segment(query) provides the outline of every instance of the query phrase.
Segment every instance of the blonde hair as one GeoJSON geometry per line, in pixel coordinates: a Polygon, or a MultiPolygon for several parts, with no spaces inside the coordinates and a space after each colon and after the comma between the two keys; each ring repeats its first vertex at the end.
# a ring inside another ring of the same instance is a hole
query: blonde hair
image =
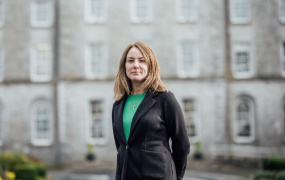
{"type": "Polygon", "coordinates": [[[132,87],[131,83],[126,74],[125,64],[127,55],[130,49],[134,47],[138,48],[142,54],[148,66],[148,74],[145,79],[142,85],[142,88],[146,90],[163,92],[167,89],[166,85],[161,81],[160,76],[160,69],[156,58],[155,55],[152,50],[148,45],[143,42],[139,41],[138,41],[133,44],[129,44],[126,48],[122,55],[119,66],[119,69],[115,80],[114,87],[114,96],[115,100],[120,100],[125,94],[129,95],[132,91],[132,87]]]}

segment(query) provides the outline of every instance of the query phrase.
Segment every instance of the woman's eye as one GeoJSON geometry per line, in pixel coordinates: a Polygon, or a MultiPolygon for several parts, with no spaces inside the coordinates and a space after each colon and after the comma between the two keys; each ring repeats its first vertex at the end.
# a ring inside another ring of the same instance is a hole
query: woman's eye
{"type": "Polygon", "coordinates": [[[145,62],[145,60],[140,60],[140,62],[145,62]]]}
{"type": "Polygon", "coordinates": [[[128,60],[128,62],[133,62],[133,60],[128,60]]]}

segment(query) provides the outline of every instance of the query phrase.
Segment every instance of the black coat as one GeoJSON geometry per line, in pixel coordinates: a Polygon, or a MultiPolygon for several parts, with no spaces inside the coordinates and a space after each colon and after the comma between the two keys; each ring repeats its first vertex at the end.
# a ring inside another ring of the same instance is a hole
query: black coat
{"type": "Polygon", "coordinates": [[[174,96],[172,92],[150,92],[148,91],[133,117],[128,143],[126,140],[123,128],[123,111],[127,96],[125,95],[121,100],[117,101],[113,104],[112,116],[113,132],[117,150],[118,151],[117,158],[116,180],[154,180],[158,179],[163,180],[173,180],[182,179],[183,177],[187,162],[187,158],[190,149],[190,145],[185,126],[183,114],[180,106],[174,96]],[[172,141],[172,148],[170,148],[169,141],[170,137],[172,141]]]}

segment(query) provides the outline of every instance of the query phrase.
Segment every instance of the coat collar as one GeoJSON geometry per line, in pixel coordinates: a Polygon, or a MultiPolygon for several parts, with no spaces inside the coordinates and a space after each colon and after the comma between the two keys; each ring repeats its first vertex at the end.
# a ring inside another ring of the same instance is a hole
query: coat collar
{"type": "MultiPolygon", "coordinates": [[[[141,117],[154,105],[156,101],[152,98],[157,95],[157,92],[153,92],[147,91],[147,92],[143,100],[139,106],[133,118],[131,125],[130,135],[129,138],[129,142],[131,142],[136,127],[141,117]]],[[[118,132],[118,133],[123,141],[127,144],[123,128],[123,111],[127,97],[129,96],[125,95],[117,104],[114,108],[114,118],[115,116],[114,126],[118,132]]]]}

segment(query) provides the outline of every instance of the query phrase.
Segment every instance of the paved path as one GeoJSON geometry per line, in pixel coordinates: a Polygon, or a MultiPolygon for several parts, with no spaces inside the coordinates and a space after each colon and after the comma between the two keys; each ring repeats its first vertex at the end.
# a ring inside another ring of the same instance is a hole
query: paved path
{"type": "MultiPolygon", "coordinates": [[[[112,172],[101,174],[80,173],[62,172],[50,172],[49,175],[50,176],[55,180],[114,180],[114,172],[112,172]]],[[[184,176],[183,180],[249,180],[249,179],[241,177],[236,176],[228,175],[217,173],[213,173],[197,171],[187,171],[184,176]]]]}

